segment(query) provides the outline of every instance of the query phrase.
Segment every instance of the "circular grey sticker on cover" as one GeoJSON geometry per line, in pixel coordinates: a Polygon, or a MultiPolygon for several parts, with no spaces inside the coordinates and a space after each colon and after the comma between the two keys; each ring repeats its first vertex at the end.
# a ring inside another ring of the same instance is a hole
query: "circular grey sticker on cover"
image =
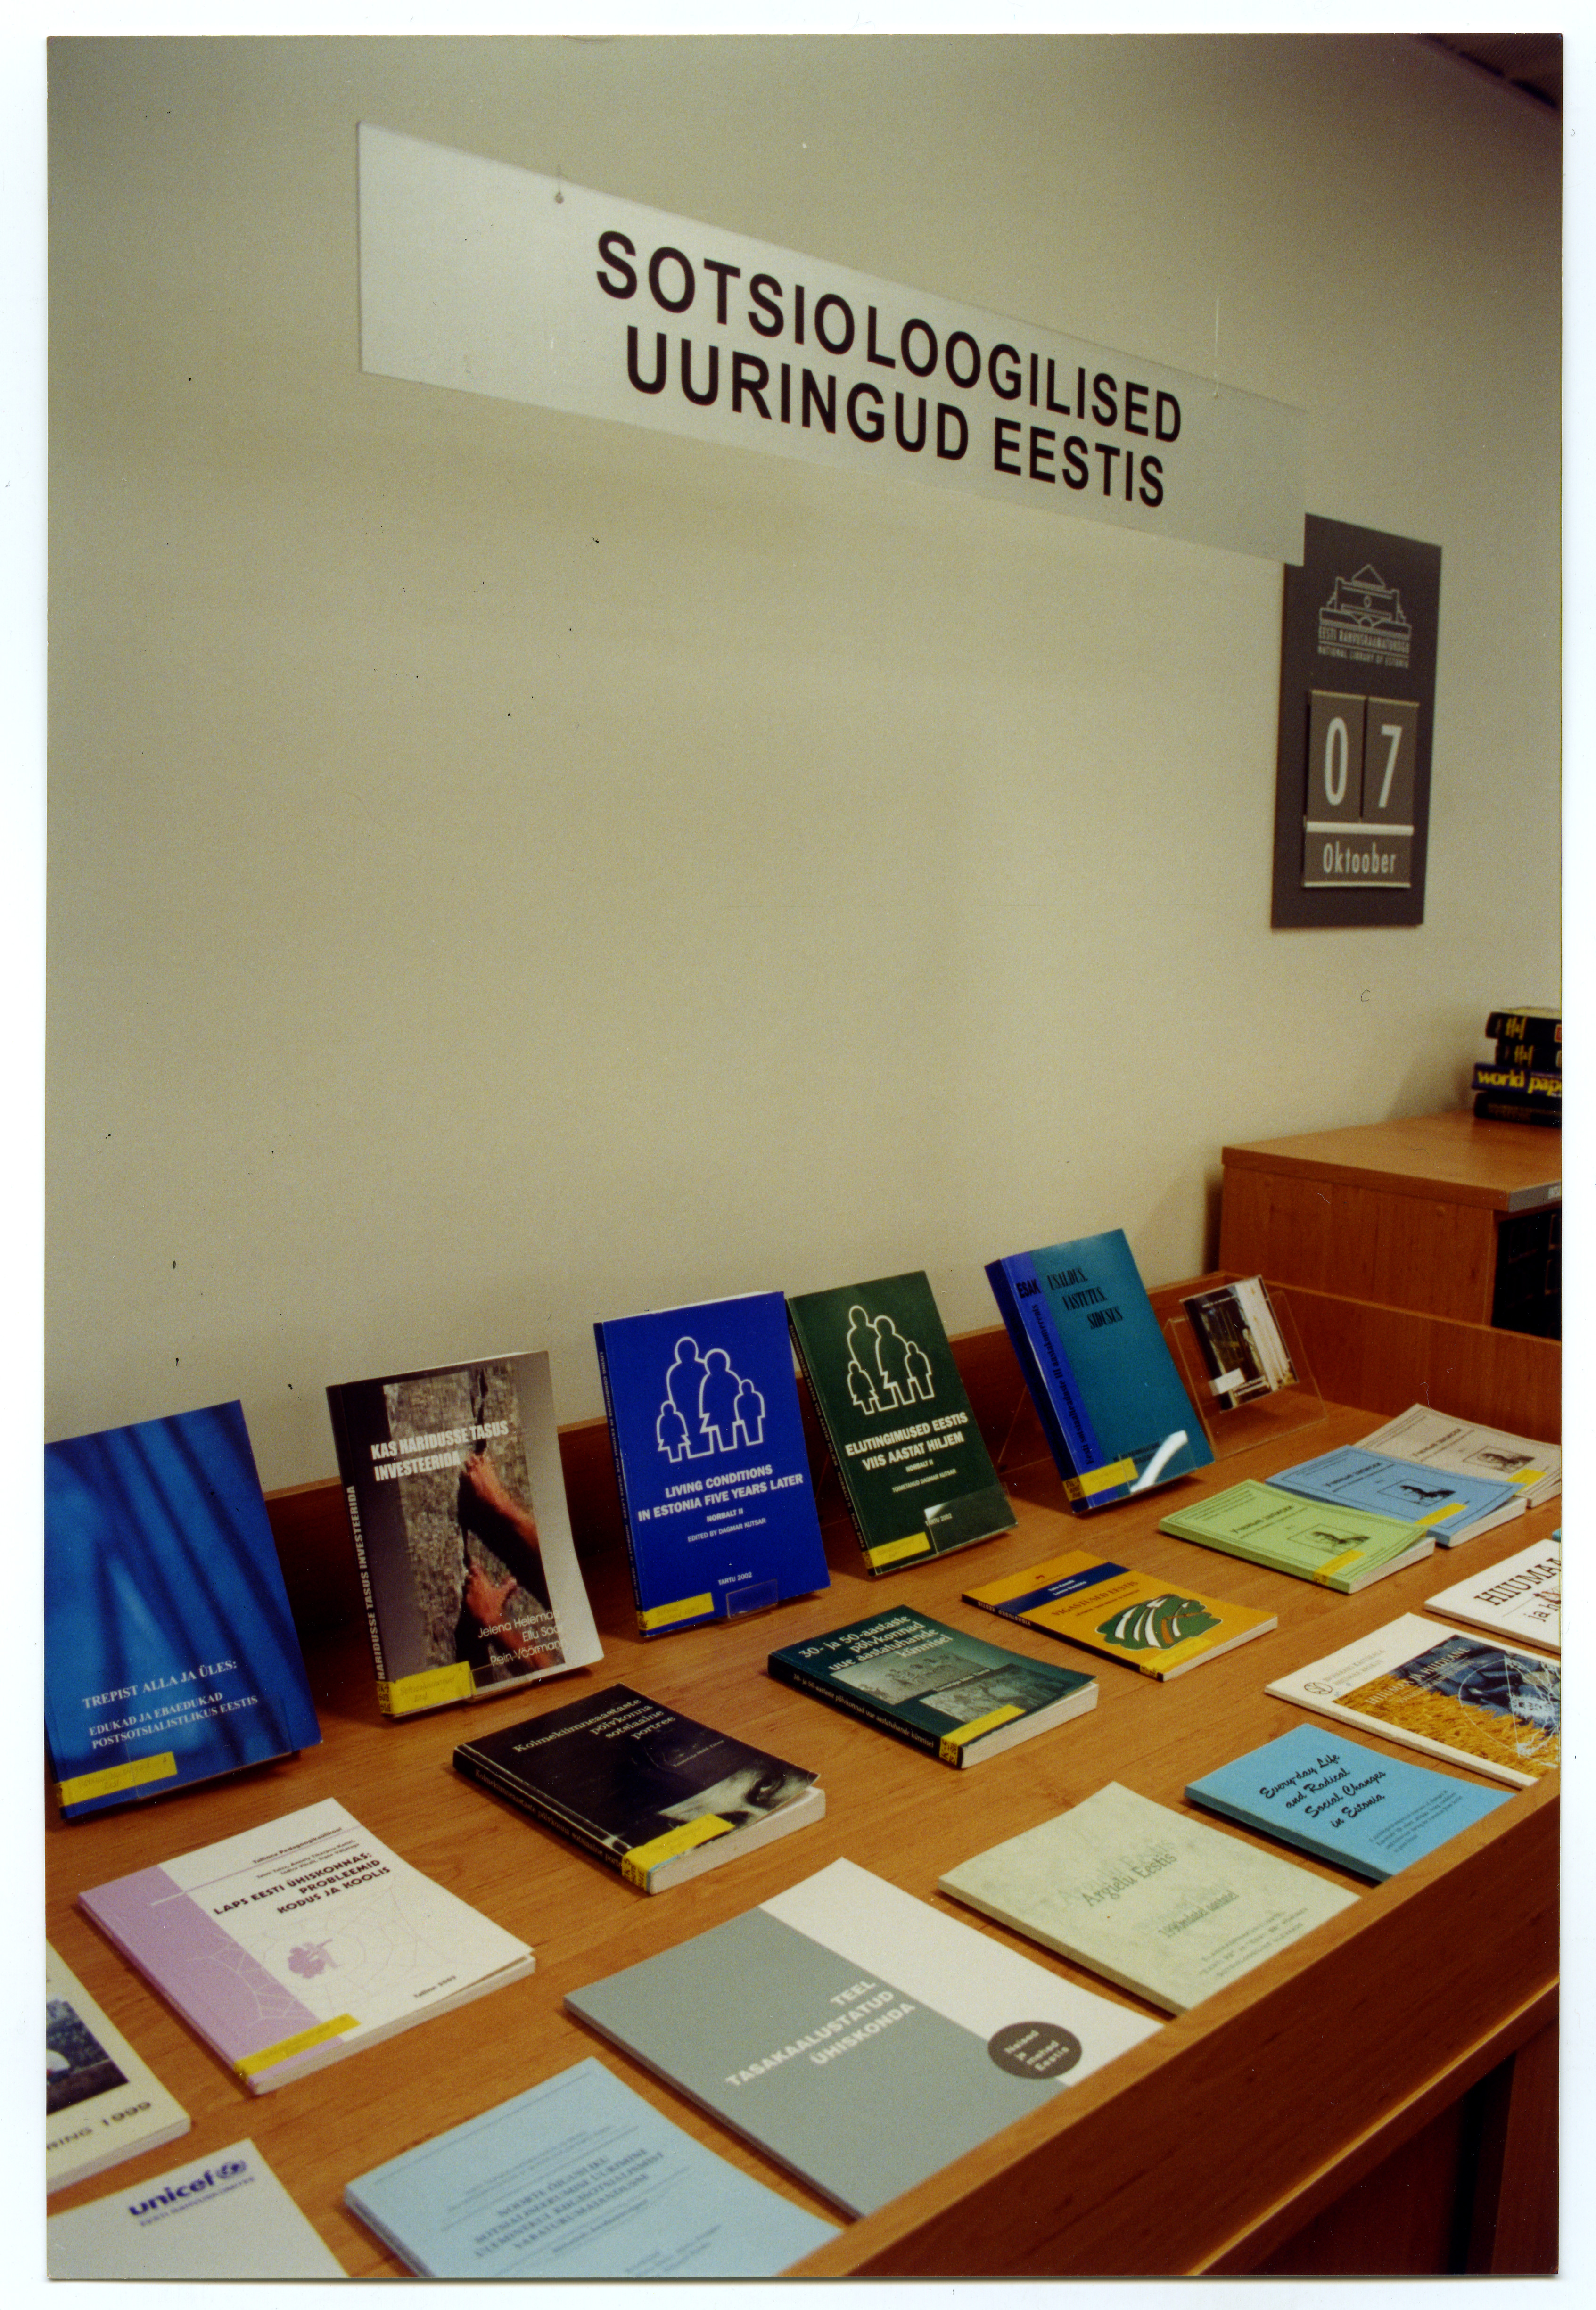
{"type": "Polygon", "coordinates": [[[1071,2031],[1053,2023],[1022,2022],[1007,2025],[990,2037],[986,2047],[990,2057],[1002,2070],[1017,2076],[1037,2080],[1052,2080],[1075,2068],[1083,2054],[1080,2042],[1071,2031]]]}

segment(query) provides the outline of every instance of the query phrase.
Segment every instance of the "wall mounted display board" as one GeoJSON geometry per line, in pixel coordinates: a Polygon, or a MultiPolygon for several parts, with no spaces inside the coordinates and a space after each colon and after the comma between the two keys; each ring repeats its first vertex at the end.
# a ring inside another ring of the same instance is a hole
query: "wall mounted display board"
{"type": "Polygon", "coordinates": [[[1271,924],[1273,927],[1413,925],[1423,922],[1441,556],[1436,546],[1310,515],[1305,516],[1304,562],[1285,571],[1271,924]]]}

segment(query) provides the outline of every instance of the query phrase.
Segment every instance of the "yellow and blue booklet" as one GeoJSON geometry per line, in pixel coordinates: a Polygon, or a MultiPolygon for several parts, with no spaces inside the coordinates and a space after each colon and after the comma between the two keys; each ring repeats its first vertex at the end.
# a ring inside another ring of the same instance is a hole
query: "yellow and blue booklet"
{"type": "Polygon", "coordinates": [[[1069,1551],[964,1592],[965,1602],[1131,1665],[1156,1679],[1167,1680],[1277,1627],[1275,1614],[1230,1602],[1080,1551],[1069,1551]]]}
{"type": "Polygon", "coordinates": [[[317,1745],[321,1737],[240,1404],[232,1402],[50,1444],[45,1449],[45,1708],[47,1731],[63,1813],[70,1819],[317,1745]]]}
{"type": "Polygon", "coordinates": [[[591,2056],[532,2089],[347,2184],[344,2195],[350,2209],[420,2276],[445,2280],[563,2280],[763,2279],[776,2275],[836,2235],[837,2228],[721,2158],[676,2126],[591,2056]]]}

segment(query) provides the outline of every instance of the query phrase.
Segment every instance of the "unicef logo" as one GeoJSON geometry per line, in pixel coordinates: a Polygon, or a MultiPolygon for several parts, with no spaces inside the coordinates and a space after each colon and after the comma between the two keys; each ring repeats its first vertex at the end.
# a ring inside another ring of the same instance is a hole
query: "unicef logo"
{"type": "Polygon", "coordinates": [[[239,2159],[224,2161],[216,2170],[220,2178],[226,2179],[232,2178],[243,2174],[247,2170],[246,2161],[239,2159]]]}

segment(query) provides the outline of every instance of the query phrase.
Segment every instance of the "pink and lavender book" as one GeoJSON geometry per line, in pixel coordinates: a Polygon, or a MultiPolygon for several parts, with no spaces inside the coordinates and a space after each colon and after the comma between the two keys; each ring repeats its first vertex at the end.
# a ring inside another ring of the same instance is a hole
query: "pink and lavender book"
{"type": "Polygon", "coordinates": [[[82,1893],[79,1901],[96,1924],[251,2092],[264,2092],[532,1972],[531,1948],[426,1877],[369,1834],[334,1800],[325,1800],[208,1846],[82,1893]]]}

